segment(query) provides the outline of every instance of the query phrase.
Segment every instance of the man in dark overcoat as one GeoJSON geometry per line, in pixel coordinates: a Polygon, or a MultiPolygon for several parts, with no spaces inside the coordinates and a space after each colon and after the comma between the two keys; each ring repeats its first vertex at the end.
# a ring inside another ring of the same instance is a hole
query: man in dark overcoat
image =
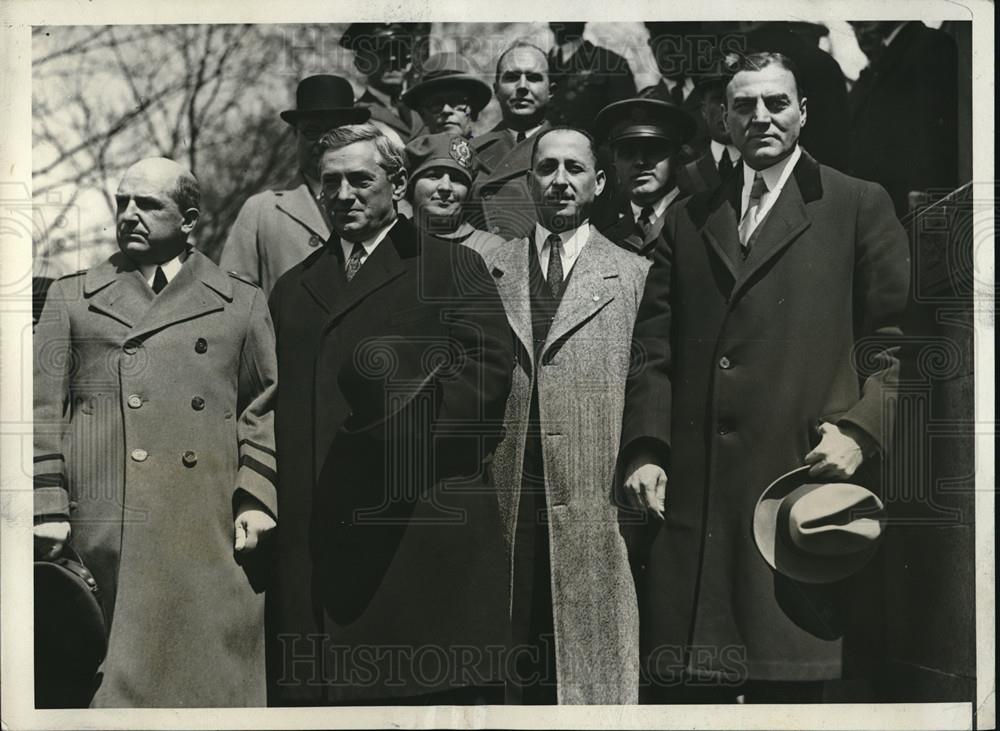
{"type": "Polygon", "coordinates": [[[286,491],[279,501],[288,526],[276,535],[277,569],[269,616],[271,703],[275,705],[385,703],[464,703],[487,699],[484,688],[501,677],[509,589],[495,489],[481,476],[498,440],[513,362],[511,337],[495,285],[480,255],[469,248],[421,237],[394,209],[407,190],[401,151],[373,125],[348,125],[323,138],[320,174],[335,233],[324,247],[288,272],[275,286],[270,303],[276,326],[280,388],[276,416],[279,481],[286,491]]]}
{"type": "Polygon", "coordinates": [[[54,282],[34,333],[35,503],[35,546],[40,558],[55,558],[69,536],[99,585],[110,635],[93,707],[263,706],[265,702],[263,565],[255,559],[259,540],[275,526],[276,502],[272,406],[277,383],[273,333],[265,299],[258,287],[226,274],[186,242],[199,217],[198,185],[191,174],[173,161],[153,157],[128,168],[116,192],[118,252],[102,264],[54,282]]]}
{"type": "Polygon", "coordinates": [[[846,585],[817,586],[798,583],[771,571],[754,547],[750,519],[760,492],[778,476],[807,462],[819,479],[861,479],[890,445],[901,319],[910,285],[907,240],[883,188],[817,164],[796,142],[806,118],[806,101],[798,91],[792,62],[779,54],[751,54],[729,85],[727,121],[744,159],[735,176],[715,191],[699,194],[668,211],[635,329],[636,351],[644,353],[646,366],[636,370],[628,388],[623,435],[626,484],[645,504],[664,510],[665,522],[651,538],[642,585],[643,654],[652,700],[667,701],[778,700],[819,701],[822,681],[841,676],[841,609],[863,600],[846,585]],[[711,686],[698,694],[698,681],[711,686]]]}
{"type": "Polygon", "coordinates": [[[294,129],[298,170],[296,176],[281,189],[263,191],[250,197],[241,208],[229,232],[219,260],[220,267],[225,271],[231,271],[261,287],[267,297],[280,276],[313,252],[330,237],[329,221],[318,199],[321,192],[317,172],[318,159],[317,142],[326,131],[338,125],[368,121],[370,113],[366,107],[355,107],[353,90],[346,79],[328,74],[306,77],[296,86],[296,108],[283,111],[280,117],[294,129]]]}

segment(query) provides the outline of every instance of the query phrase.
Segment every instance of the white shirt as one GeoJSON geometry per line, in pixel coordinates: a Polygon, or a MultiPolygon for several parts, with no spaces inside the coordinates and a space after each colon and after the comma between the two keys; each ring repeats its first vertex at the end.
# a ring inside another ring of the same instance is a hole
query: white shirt
{"type": "MultiPolygon", "coordinates": [[[[693,80],[689,77],[685,76],[685,77],[681,86],[683,98],[685,102],[694,90],[695,86],[693,80]]],[[[674,88],[679,84],[676,80],[665,77],[661,77],[668,90],[672,95],[674,88]]]]}
{"type": "MultiPolygon", "coordinates": [[[[377,246],[385,237],[396,221],[395,217],[389,224],[372,237],[366,240],[361,242],[364,249],[364,252],[361,258],[361,266],[365,263],[377,246]]],[[[342,238],[340,242],[344,256],[345,268],[356,242],[351,242],[342,238]]]]}
{"type": "Polygon", "coordinates": [[[903,28],[909,21],[904,21],[894,28],[893,31],[882,40],[882,44],[887,47],[893,42],[903,28]]]}
{"type": "Polygon", "coordinates": [[[757,172],[761,173],[767,187],[767,192],[762,196],[756,216],[758,222],[762,221],[779,196],[781,191],[791,174],[801,155],[801,149],[797,144],[792,153],[779,162],[764,170],[756,171],[748,165],[743,165],[743,189],[741,195],[740,221],[742,221],[747,209],[754,177],[757,172]]]}
{"type": "MultiPolygon", "coordinates": [[[[562,243],[562,249],[560,253],[564,278],[569,274],[582,249],[591,236],[591,227],[588,220],[578,227],[558,234],[562,243]]],[[[551,247],[548,242],[549,236],[553,233],[537,222],[534,239],[538,254],[539,263],[543,276],[547,281],[547,272],[551,247]]]]}
{"type": "MultiPolygon", "coordinates": [[[[650,220],[651,225],[662,216],[666,209],[674,200],[679,194],[679,189],[674,187],[658,201],[652,207],[653,211],[653,215],[650,220]]],[[[630,202],[634,222],[638,222],[642,211],[645,206],[640,206],[633,202],[630,202]]]]}
{"type": "Polygon", "coordinates": [[[718,168],[723,152],[728,149],[731,162],[735,165],[741,159],[741,154],[739,150],[736,146],[731,144],[727,145],[711,139],[710,146],[711,153],[717,169],[718,168]]]}
{"type": "Polygon", "coordinates": [[[562,44],[558,48],[558,58],[563,63],[568,62],[573,56],[583,45],[583,38],[579,37],[568,41],[562,44]]]}
{"type": "Polygon", "coordinates": [[[181,268],[188,255],[188,250],[171,259],[158,265],[156,264],[143,264],[139,265],[140,272],[146,281],[148,285],[152,288],[157,266],[162,269],[168,284],[174,278],[181,268]]]}

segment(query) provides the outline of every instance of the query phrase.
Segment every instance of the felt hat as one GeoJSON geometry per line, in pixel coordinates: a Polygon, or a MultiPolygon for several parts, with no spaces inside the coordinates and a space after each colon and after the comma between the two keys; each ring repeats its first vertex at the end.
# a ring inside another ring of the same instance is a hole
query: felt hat
{"type": "Polygon", "coordinates": [[[860,485],[849,483],[824,482],[809,475],[809,465],[791,471],[775,480],[760,496],[753,514],[753,532],[756,545],[765,561],[776,571],[797,581],[818,584],[835,582],[846,578],[863,568],[874,555],[884,532],[886,516],[883,503],[875,494],[860,485]]]}
{"type": "Polygon", "coordinates": [[[285,122],[294,125],[299,118],[306,114],[327,114],[337,118],[337,124],[356,124],[366,122],[370,117],[370,111],[365,107],[355,107],[354,91],[349,82],[342,77],[330,75],[314,75],[301,80],[296,88],[296,109],[281,111],[280,116],[285,122]]]}
{"type": "Polygon", "coordinates": [[[401,98],[411,108],[417,109],[427,95],[436,91],[452,88],[462,88],[469,94],[474,113],[481,111],[489,102],[492,97],[492,90],[489,84],[483,80],[475,66],[461,54],[450,52],[431,54],[423,63],[419,80],[401,98]]]}
{"type": "Polygon", "coordinates": [[[468,140],[462,136],[449,133],[418,136],[405,147],[406,168],[411,182],[416,180],[424,170],[434,167],[447,167],[462,173],[471,181],[477,172],[478,164],[476,154],[468,140]]]}

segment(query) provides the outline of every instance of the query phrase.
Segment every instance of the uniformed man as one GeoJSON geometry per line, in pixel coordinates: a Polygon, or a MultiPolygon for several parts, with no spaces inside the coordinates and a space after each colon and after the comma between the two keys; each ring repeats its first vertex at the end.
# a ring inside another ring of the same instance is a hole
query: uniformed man
{"type": "Polygon", "coordinates": [[[422,65],[420,81],[402,95],[403,102],[420,113],[428,134],[450,133],[472,138],[473,123],[477,121],[479,114],[492,98],[492,89],[480,76],[478,71],[470,61],[459,53],[440,53],[429,56],[422,65]]]}
{"type": "Polygon", "coordinates": [[[277,389],[274,337],[265,297],[258,287],[226,274],[187,242],[200,217],[199,188],[193,176],[174,161],[153,157],[128,168],[116,192],[118,252],[97,267],[58,280],[52,285],[34,334],[35,506],[35,547],[38,558],[56,558],[70,537],[101,588],[110,635],[100,683],[91,704],[96,707],[260,706],[264,704],[264,607],[258,551],[262,538],[275,527],[276,503],[272,400],[277,389]]]}
{"type": "Polygon", "coordinates": [[[281,118],[295,129],[298,170],[296,176],[282,189],[265,191],[249,198],[240,211],[230,231],[220,257],[220,268],[236,273],[261,287],[267,296],[279,277],[323,244],[330,237],[330,224],[324,209],[320,204],[321,188],[318,181],[318,163],[317,142],[326,131],[340,125],[364,122],[371,116],[367,108],[355,106],[353,89],[345,78],[329,75],[307,77],[299,83],[296,94],[296,108],[281,112],[281,118]]]}
{"type": "Polygon", "coordinates": [[[340,39],[341,46],[354,52],[354,66],[367,78],[367,86],[357,100],[360,104],[370,108],[373,123],[395,142],[401,146],[424,131],[421,119],[401,98],[421,41],[429,35],[429,24],[394,22],[383,23],[359,22],[350,24],[340,39]]]}
{"type": "Polygon", "coordinates": [[[649,95],[615,103],[602,109],[596,120],[599,137],[610,143],[622,198],[617,220],[602,231],[610,239],[622,247],[644,256],[650,256],[662,226],[666,210],[682,194],[677,185],[677,156],[682,147],[695,133],[695,122],[689,114],[675,104],[649,95]]]}

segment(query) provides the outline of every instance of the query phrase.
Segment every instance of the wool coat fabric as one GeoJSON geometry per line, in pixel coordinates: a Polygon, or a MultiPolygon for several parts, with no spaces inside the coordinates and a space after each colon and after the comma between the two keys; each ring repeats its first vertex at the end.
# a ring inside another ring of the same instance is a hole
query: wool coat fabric
{"type": "Polygon", "coordinates": [[[694,160],[687,163],[679,168],[677,177],[678,185],[686,194],[691,195],[696,193],[714,190],[721,182],[721,178],[710,149],[694,160]]]}
{"type": "Polygon", "coordinates": [[[637,91],[631,69],[626,59],[610,50],[593,44],[588,40],[584,40],[580,47],[568,60],[560,61],[558,45],[549,52],[550,77],[555,86],[553,97],[548,107],[549,121],[556,125],[569,126],[584,129],[593,134],[597,112],[609,104],[636,96],[637,91]]]}
{"type": "Polygon", "coordinates": [[[231,271],[261,287],[267,297],[280,276],[318,249],[330,237],[330,228],[302,175],[283,190],[268,190],[250,197],[242,207],[229,233],[220,257],[219,266],[225,271],[231,271]]]}
{"type": "Polygon", "coordinates": [[[563,704],[634,704],[638,698],[638,606],[623,527],[643,518],[625,509],[614,488],[632,329],[650,262],[626,252],[593,230],[573,267],[539,360],[535,361],[529,294],[529,239],[508,242],[488,257],[516,342],[516,363],[505,417],[506,437],[497,450],[491,469],[499,494],[508,562],[511,567],[532,391],[537,383],[549,531],[558,703],[563,704]]]}
{"type": "Polygon", "coordinates": [[[155,296],[135,265],[120,252],[95,268],[54,282],[34,334],[35,515],[71,520],[73,544],[91,570],[101,590],[110,633],[102,680],[92,705],[106,707],[261,706],[265,703],[263,566],[259,560],[237,560],[234,553],[234,509],[240,490],[256,498],[268,511],[276,512],[272,406],[277,383],[272,324],[260,289],[227,274],[195,250],[164,290],[155,296]]]}
{"type": "Polygon", "coordinates": [[[500,438],[501,419],[511,377],[512,343],[496,288],[480,255],[466,247],[420,237],[407,221],[399,218],[350,282],[346,281],[340,240],[335,239],[283,276],[272,293],[280,378],[276,422],[282,526],[277,532],[275,589],[269,593],[270,703],[277,705],[386,701],[500,680],[508,632],[505,613],[509,592],[496,492],[483,478],[483,466],[500,438]]]}
{"type": "Polygon", "coordinates": [[[507,240],[527,236],[532,231],[537,219],[534,202],[528,183],[534,139],[552,126],[546,120],[535,134],[519,143],[515,143],[508,128],[502,122],[488,133],[472,140],[479,163],[484,169],[476,178],[470,199],[473,204],[468,217],[472,225],[507,240]]]}
{"type": "Polygon", "coordinates": [[[907,300],[909,273],[907,238],[882,187],[846,176],[803,154],[769,214],[758,227],[748,260],[741,264],[737,226],[742,169],[717,191],[697,195],[668,211],[636,327],[636,347],[646,362],[629,381],[622,446],[629,453],[640,443],[658,450],[668,470],[665,523],[650,539],[642,588],[644,663],[661,682],[677,679],[683,671],[732,680],[825,680],[840,676],[842,623],[852,605],[866,600],[846,584],[801,585],[771,571],[756,549],[752,536],[752,513],[759,495],[777,477],[798,466],[817,441],[816,423],[852,424],[867,433],[883,452],[890,447],[903,311],[907,300]]]}

